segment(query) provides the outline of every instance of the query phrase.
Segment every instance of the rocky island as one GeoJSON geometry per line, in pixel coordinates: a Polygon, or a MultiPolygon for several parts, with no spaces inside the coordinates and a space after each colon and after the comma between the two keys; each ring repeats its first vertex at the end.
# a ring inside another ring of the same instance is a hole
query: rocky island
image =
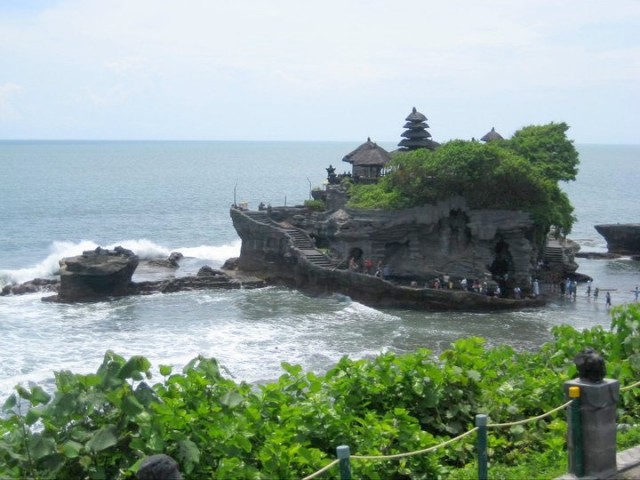
{"type": "Polygon", "coordinates": [[[595,225],[594,228],[604,237],[607,242],[608,253],[626,255],[640,255],[640,223],[633,223],[621,224],[603,224],[595,225]]]}
{"type": "Polygon", "coordinates": [[[331,164],[327,169],[328,176],[325,188],[312,191],[314,199],[299,207],[260,207],[255,211],[235,204],[230,211],[233,224],[242,241],[238,268],[267,280],[314,293],[340,293],[370,306],[446,310],[478,311],[522,308],[542,305],[545,301],[539,294],[539,281],[559,281],[575,272],[574,251],[563,242],[547,242],[552,225],[557,231],[570,226],[572,208],[561,192],[531,180],[525,162],[511,158],[520,138],[546,134],[561,135],[555,141],[567,150],[565,169],[554,180],[575,177],[577,154],[564,135],[567,125],[559,124],[516,133],[515,140],[506,141],[493,129],[479,142],[453,142],[443,145],[433,141],[427,130],[426,117],[414,108],[408,117],[399,151],[388,153],[369,139],[342,159],[353,167],[350,173],[338,176],[331,164]],[[439,154],[449,166],[458,162],[452,177],[444,177],[442,164],[431,163],[439,154]],[[396,159],[407,153],[405,164],[396,159]],[[510,173],[501,171],[508,166],[516,169],[510,173]],[[363,197],[373,206],[362,206],[363,197]],[[423,162],[416,167],[417,154],[423,162]]]}

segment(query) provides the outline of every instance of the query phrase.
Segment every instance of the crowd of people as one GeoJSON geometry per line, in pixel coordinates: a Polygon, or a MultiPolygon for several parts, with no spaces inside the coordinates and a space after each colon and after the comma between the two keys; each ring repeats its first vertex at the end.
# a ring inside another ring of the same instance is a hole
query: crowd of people
{"type": "MultiPolygon", "coordinates": [[[[444,274],[424,283],[423,288],[446,289],[459,289],[492,296],[503,296],[508,293],[501,288],[500,284],[492,280],[484,280],[463,278],[456,281],[448,274],[444,274]]],[[[349,267],[351,271],[373,275],[388,280],[391,276],[391,269],[380,260],[375,266],[370,258],[360,262],[352,256],[349,261],[349,267]]],[[[576,299],[578,292],[578,283],[575,279],[567,278],[556,283],[551,281],[551,292],[558,288],[561,296],[576,299]]],[[[527,295],[534,297],[540,296],[540,287],[539,280],[534,277],[531,281],[529,290],[523,291],[521,287],[515,286],[509,296],[519,299],[527,295]]],[[[586,296],[597,300],[602,290],[592,286],[592,280],[590,279],[586,282],[585,291],[586,296]]],[[[608,309],[612,304],[612,297],[609,290],[605,290],[605,304],[608,309]]],[[[640,294],[640,287],[636,286],[632,291],[636,303],[640,294]]],[[[421,288],[416,280],[410,282],[410,287],[421,288]]]]}

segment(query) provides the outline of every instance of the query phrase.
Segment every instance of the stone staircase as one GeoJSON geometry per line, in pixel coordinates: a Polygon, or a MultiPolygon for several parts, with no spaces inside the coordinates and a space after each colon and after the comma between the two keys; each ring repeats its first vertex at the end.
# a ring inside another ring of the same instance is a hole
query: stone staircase
{"type": "Polygon", "coordinates": [[[295,248],[301,251],[309,262],[315,265],[326,268],[332,268],[336,266],[328,257],[318,250],[315,247],[309,236],[300,230],[290,228],[283,230],[290,238],[295,248]]]}
{"type": "Polygon", "coordinates": [[[563,264],[563,248],[559,247],[551,246],[547,245],[544,250],[544,260],[551,264],[563,264]]]}
{"type": "Polygon", "coordinates": [[[286,234],[291,240],[294,247],[301,251],[309,262],[315,265],[326,268],[334,268],[336,265],[332,260],[317,249],[308,235],[301,230],[293,228],[285,228],[270,218],[266,212],[262,211],[244,211],[243,213],[255,221],[278,228],[286,234]]]}

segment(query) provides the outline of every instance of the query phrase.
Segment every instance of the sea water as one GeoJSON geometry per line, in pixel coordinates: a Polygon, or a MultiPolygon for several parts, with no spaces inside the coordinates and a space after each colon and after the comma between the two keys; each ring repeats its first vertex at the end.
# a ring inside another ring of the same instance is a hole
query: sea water
{"type": "MultiPolygon", "coordinates": [[[[0,402],[16,384],[34,382],[50,388],[54,371],[66,369],[80,373],[95,372],[107,349],[126,357],[135,354],[147,356],[155,366],[166,364],[180,368],[197,355],[218,358],[227,375],[239,381],[259,382],[274,379],[281,375],[280,362],[296,363],[322,373],[344,355],[361,359],[387,351],[402,353],[425,347],[437,353],[459,338],[472,335],[484,337],[489,345],[508,344],[520,349],[534,349],[549,338],[551,326],[564,323],[580,328],[611,324],[604,298],[588,297],[581,286],[575,300],[553,297],[546,308],[504,313],[436,313],[401,310],[376,310],[339,295],[316,299],[288,289],[271,287],[257,290],[216,290],[130,297],[108,302],[71,305],[43,303],[40,294],[0,297],[0,402]]],[[[0,149],[0,285],[55,275],[59,259],[101,246],[111,248],[120,245],[136,252],[142,259],[165,258],[174,250],[186,255],[176,275],[194,274],[202,264],[220,268],[225,259],[239,255],[240,243],[229,216],[229,205],[246,201],[252,209],[262,202],[276,206],[302,204],[324,180],[330,163],[341,173],[350,169],[341,159],[360,144],[356,142],[24,142],[2,141],[0,149]]],[[[598,223],[638,222],[636,199],[640,146],[578,145],[581,161],[577,181],[563,186],[575,207],[578,220],[570,237],[590,251],[606,251],[605,241],[592,226],[598,223]]],[[[634,301],[631,291],[640,281],[640,262],[623,258],[614,260],[579,260],[581,272],[594,277],[594,287],[611,290],[614,305],[634,301]]],[[[133,280],[145,279],[141,268],[133,280]]]]}

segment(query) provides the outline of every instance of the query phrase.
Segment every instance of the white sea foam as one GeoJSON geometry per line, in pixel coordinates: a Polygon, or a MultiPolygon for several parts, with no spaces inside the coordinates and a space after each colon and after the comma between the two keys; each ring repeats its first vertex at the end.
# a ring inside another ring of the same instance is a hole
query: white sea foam
{"type": "Polygon", "coordinates": [[[236,257],[240,255],[241,240],[237,240],[230,244],[219,246],[202,245],[197,247],[185,247],[174,249],[181,253],[186,257],[190,257],[222,263],[229,258],[236,257]]]}
{"type": "MultiPolygon", "coordinates": [[[[165,258],[173,251],[179,251],[186,257],[222,264],[227,258],[239,256],[241,241],[238,240],[230,244],[218,246],[204,245],[193,247],[171,248],[157,244],[147,239],[131,239],[113,243],[108,245],[99,245],[104,248],[113,249],[118,246],[131,250],[142,260],[165,258]]],[[[22,283],[37,278],[51,278],[58,274],[60,259],[78,255],[85,251],[95,250],[99,246],[96,242],[89,240],[82,240],[78,242],[66,242],[54,241],[50,248],[50,254],[43,260],[34,266],[11,270],[0,270],[0,288],[8,284],[22,283]]]]}

